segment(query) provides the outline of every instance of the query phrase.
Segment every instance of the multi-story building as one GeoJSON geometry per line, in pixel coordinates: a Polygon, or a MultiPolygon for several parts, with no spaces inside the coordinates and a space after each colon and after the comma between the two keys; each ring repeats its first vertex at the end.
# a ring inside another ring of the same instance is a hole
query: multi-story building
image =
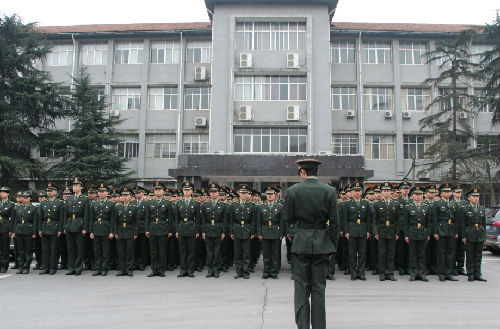
{"type": "MultiPolygon", "coordinates": [[[[414,157],[418,165],[425,161],[424,152],[434,138],[430,131],[420,129],[419,120],[429,114],[423,111],[434,96],[446,91],[447,85],[437,88],[421,84],[426,78],[438,76],[438,64],[427,64],[424,53],[435,48],[437,40],[450,39],[470,25],[331,23],[338,0],[287,1],[281,0],[205,0],[211,23],[99,25],[51,27],[39,27],[55,45],[43,65],[56,81],[71,84],[71,77],[84,65],[94,83],[109,102],[109,115],[125,119],[119,127],[124,139],[118,150],[145,186],[158,179],[172,182],[190,180],[201,186],[214,182],[229,185],[245,182],[258,189],[270,183],[279,183],[284,187],[297,180],[295,157],[307,155],[321,158],[325,164],[320,168],[322,179],[335,185],[361,179],[368,182],[399,181],[407,175],[414,157]]],[[[486,108],[473,116],[464,112],[478,137],[499,134],[491,126],[492,113],[486,108]]],[[[416,176],[419,182],[439,181],[441,172],[416,176]]],[[[472,82],[462,87],[472,93],[481,93],[482,84],[472,82]]],[[[63,120],[58,129],[70,129],[71,123],[63,120]]],[[[475,139],[467,142],[475,146],[475,139]]]]}

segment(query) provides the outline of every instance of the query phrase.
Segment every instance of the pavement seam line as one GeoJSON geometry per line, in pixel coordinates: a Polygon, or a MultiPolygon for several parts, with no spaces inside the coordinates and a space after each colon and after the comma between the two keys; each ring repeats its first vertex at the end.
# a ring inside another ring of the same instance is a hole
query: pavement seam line
{"type": "Polygon", "coordinates": [[[261,324],[260,329],[263,329],[264,325],[264,314],[266,310],[268,293],[267,280],[264,280],[263,284],[262,285],[265,289],[265,291],[263,303],[261,317],[261,324]]]}

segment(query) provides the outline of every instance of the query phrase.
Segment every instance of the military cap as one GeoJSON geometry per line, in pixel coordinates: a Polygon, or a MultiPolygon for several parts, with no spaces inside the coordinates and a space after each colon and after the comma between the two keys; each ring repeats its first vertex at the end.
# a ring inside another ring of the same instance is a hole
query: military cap
{"type": "Polygon", "coordinates": [[[52,182],[48,182],[47,184],[46,191],[53,190],[57,191],[58,189],[58,187],[54,184],[52,182]]]}
{"type": "Polygon", "coordinates": [[[405,180],[406,181],[404,181],[399,184],[399,187],[400,189],[404,188],[408,188],[409,190],[410,186],[409,182],[405,180]]]}
{"type": "Polygon", "coordinates": [[[250,192],[250,187],[249,189],[248,185],[244,184],[242,184],[238,186],[237,189],[238,192],[250,192]]]}
{"type": "Polygon", "coordinates": [[[22,197],[22,192],[20,191],[16,193],[16,197],[22,197]]]}
{"type": "Polygon", "coordinates": [[[424,189],[424,193],[435,193],[435,189],[436,190],[434,185],[430,185],[428,186],[424,189]]]}
{"type": "Polygon", "coordinates": [[[25,191],[22,193],[22,197],[30,197],[30,198],[32,197],[32,193],[29,191],[25,191]]]}
{"type": "Polygon", "coordinates": [[[226,195],[228,192],[228,188],[225,186],[221,186],[219,191],[219,195],[222,196],[226,195]]]}
{"type": "Polygon", "coordinates": [[[345,194],[346,193],[345,188],[340,188],[339,191],[340,194],[345,194]]]}
{"type": "Polygon", "coordinates": [[[154,189],[150,189],[148,193],[149,196],[155,196],[154,189]]]}
{"type": "Polygon", "coordinates": [[[368,187],[367,189],[366,187],[365,193],[368,194],[374,194],[375,192],[373,187],[368,187]]]}
{"type": "Polygon", "coordinates": [[[440,185],[439,190],[440,192],[447,191],[451,191],[451,185],[448,183],[444,183],[440,185]]]}
{"type": "Polygon", "coordinates": [[[84,183],[83,182],[79,177],[75,177],[72,182],[73,185],[78,184],[82,186],[83,187],[84,187],[84,183]]]}
{"type": "Polygon", "coordinates": [[[165,190],[165,193],[164,194],[168,196],[172,195],[173,194],[171,189],[169,188],[165,188],[164,192],[165,190]]]}
{"type": "Polygon", "coordinates": [[[133,188],[134,195],[136,193],[145,193],[147,191],[144,187],[136,185],[133,188]]]}
{"type": "Polygon", "coordinates": [[[110,195],[111,197],[115,197],[120,195],[120,192],[118,188],[111,188],[111,192],[110,195]]]}
{"type": "Polygon", "coordinates": [[[410,189],[410,195],[415,194],[423,194],[423,190],[420,186],[416,186],[410,189]]]}
{"type": "Polygon", "coordinates": [[[102,182],[98,184],[97,189],[99,191],[108,191],[108,188],[106,183],[102,182]]]}
{"type": "Polygon", "coordinates": [[[182,185],[182,189],[193,189],[194,187],[192,183],[188,181],[186,183],[185,181],[182,185]]]}
{"type": "Polygon", "coordinates": [[[452,187],[452,192],[462,192],[462,185],[459,184],[452,187]]]}
{"type": "Polygon", "coordinates": [[[131,191],[129,187],[123,187],[120,192],[121,195],[124,195],[131,194],[131,191]]]}
{"type": "Polygon", "coordinates": [[[381,192],[381,185],[380,184],[376,184],[378,185],[374,186],[374,192],[381,192]]]}
{"type": "Polygon", "coordinates": [[[38,193],[38,197],[47,197],[47,195],[45,191],[41,191],[38,193]]]}
{"type": "Polygon", "coordinates": [[[302,160],[297,160],[296,162],[298,165],[298,170],[305,169],[313,169],[318,167],[322,162],[318,160],[314,159],[300,159],[302,160]]]}
{"type": "Polygon", "coordinates": [[[153,185],[153,189],[161,189],[165,190],[165,186],[162,182],[158,181],[156,181],[153,185]]]}
{"type": "Polygon", "coordinates": [[[277,193],[277,190],[275,186],[267,186],[265,193],[268,194],[272,194],[277,193]]]}
{"type": "Polygon", "coordinates": [[[201,188],[200,193],[202,196],[207,196],[208,194],[207,190],[205,188],[201,188]]]}
{"type": "Polygon", "coordinates": [[[10,193],[10,191],[9,187],[4,186],[0,188],[0,192],[3,192],[10,193]]]}
{"type": "Polygon", "coordinates": [[[63,194],[72,194],[72,193],[68,186],[65,186],[65,188],[63,192],[63,194]]]}
{"type": "Polygon", "coordinates": [[[354,190],[363,190],[363,184],[360,182],[355,182],[357,183],[352,184],[351,189],[354,190]]]}
{"type": "Polygon", "coordinates": [[[215,191],[220,191],[220,187],[219,185],[215,183],[211,183],[209,187],[209,190],[210,192],[215,191]]]}
{"type": "Polygon", "coordinates": [[[399,189],[397,184],[392,184],[392,188],[390,189],[394,192],[399,190],[397,189],[399,189]]]}
{"type": "Polygon", "coordinates": [[[274,186],[276,190],[276,193],[280,193],[281,189],[281,186],[277,184],[274,185],[274,186]]]}
{"type": "Polygon", "coordinates": [[[345,188],[345,192],[348,192],[352,190],[352,184],[348,184],[345,188]]]}
{"type": "Polygon", "coordinates": [[[480,191],[479,188],[473,188],[467,192],[467,196],[478,196],[480,195],[480,191]]]}
{"type": "Polygon", "coordinates": [[[391,190],[392,188],[391,184],[389,182],[385,182],[381,184],[380,187],[381,190],[391,190]]]}
{"type": "Polygon", "coordinates": [[[89,185],[87,192],[90,193],[97,193],[97,189],[95,185],[91,184],[92,185],[89,185]]]}
{"type": "Polygon", "coordinates": [[[201,191],[198,189],[193,189],[193,191],[192,196],[195,197],[201,196],[201,191]]]}

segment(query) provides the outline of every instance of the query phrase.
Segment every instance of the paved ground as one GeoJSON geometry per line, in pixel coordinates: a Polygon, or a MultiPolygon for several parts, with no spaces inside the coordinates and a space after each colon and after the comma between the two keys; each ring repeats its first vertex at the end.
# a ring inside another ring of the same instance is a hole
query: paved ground
{"type": "MultiPolygon", "coordinates": [[[[287,329],[294,328],[293,307],[293,282],[289,278],[289,265],[285,266],[279,280],[261,280],[262,261],[249,280],[234,280],[232,271],[223,274],[220,279],[207,279],[200,273],[194,278],[176,278],[177,272],[167,272],[167,278],[146,278],[147,272],[135,272],[135,277],[115,277],[113,271],[109,277],[91,277],[89,271],[80,277],[69,277],[60,272],[53,276],[39,276],[37,271],[24,275],[16,275],[14,269],[0,276],[1,303],[0,308],[0,328],[152,328],[260,328],[287,329]]],[[[465,277],[460,277],[460,282],[439,282],[436,276],[430,276],[431,282],[408,282],[408,276],[398,277],[398,282],[379,282],[377,276],[368,275],[368,282],[350,281],[348,276],[336,274],[337,281],[327,283],[327,328],[427,328],[453,328],[500,329],[500,258],[485,251],[483,261],[483,272],[488,282],[467,282],[465,277]]]]}

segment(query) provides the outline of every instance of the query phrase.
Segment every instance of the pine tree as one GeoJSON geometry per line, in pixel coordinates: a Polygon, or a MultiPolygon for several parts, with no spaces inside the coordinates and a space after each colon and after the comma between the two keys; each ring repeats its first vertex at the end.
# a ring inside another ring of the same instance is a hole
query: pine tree
{"type": "Polygon", "coordinates": [[[426,109],[428,111],[437,107],[437,111],[423,118],[419,122],[422,130],[426,128],[430,129],[434,132],[435,138],[433,142],[426,151],[426,155],[431,157],[435,160],[428,164],[426,170],[431,170],[449,167],[448,172],[443,175],[441,179],[452,183],[456,183],[462,180],[461,171],[466,166],[466,162],[470,160],[466,142],[473,137],[473,131],[467,119],[459,117],[459,113],[467,113],[471,116],[473,104],[477,103],[476,96],[467,94],[466,87],[472,80],[481,79],[482,75],[478,71],[478,65],[470,62],[470,47],[472,40],[477,37],[476,31],[468,30],[459,34],[456,39],[448,42],[439,41],[434,50],[427,52],[427,63],[438,62],[440,71],[436,78],[429,78],[424,81],[425,86],[430,84],[438,88],[447,85],[447,89],[441,89],[440,95],[434,98],[426,109]]]}
{"type": "Polygon", "coordinates": [[[33,29],[33,24],[23,24],[20,18],[15,15],[0,17],[0,185],[18,185],[19,178],[34,178],[39,177],[42,167],[41,163],[33,156],[33,151],[39,147],[43,139],[38,133],[54,126],[55,120],[63,115],[64,98],[60,96],[62,92],[60,85],[51,82],[48,74],[38,69],[37,64],[50,52],[50,46],[42,34],[33,29]]]}
{"type": "Polygon", "coordinates": [[[120,141],[119,135],[116,131],[116,126],[122,121],[107,115],[105,110],[106,104],[104,99],[98,97],[98,90],[91,86],[89,76],[84,67],[77,76],[73,78],[74,87],[71,92],[71,98],[67,116],[71,120],[71,131],[51,131],[46,134],[49,141],[47,145],[61,151],[59,158],[55,158],[46,174],[66,181],[77,175],[88,182],[97,183],[103,181],[113,185],[118,186],[130,180],[128,176],[132,173],[126,170],[126,159],[121,157],[117,153],[117,148],[120,141]]]}

